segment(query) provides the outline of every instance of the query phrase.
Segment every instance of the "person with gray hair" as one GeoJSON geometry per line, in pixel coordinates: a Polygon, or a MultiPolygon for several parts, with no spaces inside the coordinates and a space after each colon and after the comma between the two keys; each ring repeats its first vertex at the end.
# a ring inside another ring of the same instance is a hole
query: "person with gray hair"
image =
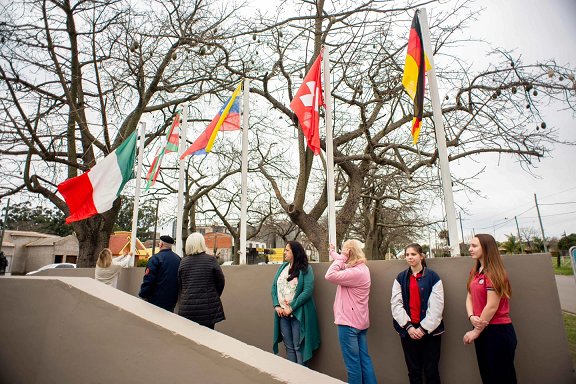
{"type": "Polygon", "coordinates": [[[214,329],[215,324],[225,319],[223,307],[220,296],[223,292],[225,284],[224,274],[215,257],[208,254],[203,234],[196,232],[188,236],[185,246],[186,256],[182,259],[178,272],[179,302],[179,315],[206,327],[214,329]]]}

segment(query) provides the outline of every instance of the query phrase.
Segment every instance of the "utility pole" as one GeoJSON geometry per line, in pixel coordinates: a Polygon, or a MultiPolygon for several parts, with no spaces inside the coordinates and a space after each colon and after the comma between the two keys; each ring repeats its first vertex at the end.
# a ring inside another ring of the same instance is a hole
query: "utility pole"
{"type": "Polygon", "coordinates": [[[518,223],[517,216],[514,216],[514,217],[516,224],[518,237],[520,244],[521,253],[523,254],[524,252],[524,250],[521,237],[518,223]]]}
{"type": "Polygon", "coordinates": [[[464,236],[462,222],[461,212],[459,212],[459,220],[460,224],[461,234],[462,243],[464,244],[464,236]]]}
{"type": "Polygon", "coordinates": [[[537,195],[534,193],[535,204],[536,206],[539,222],[541,230],[543,243],[544,245],[544,249],[545,253],[548,253],[548,247],[547,247],[545,235],[542,221],[540,213],[537,199],[537,195]]]}

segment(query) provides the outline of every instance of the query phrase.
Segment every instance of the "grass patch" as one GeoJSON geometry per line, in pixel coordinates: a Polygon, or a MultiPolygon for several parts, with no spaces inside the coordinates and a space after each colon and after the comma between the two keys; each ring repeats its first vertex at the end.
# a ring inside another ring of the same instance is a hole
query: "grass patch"
{"type": "Polygon", "coordinates": [[[554,273],[558,275],[573,275],[573,272],[571,262],[569,257],[565,256],[566,257],[561,257],[561,260],[560,267],[557,266],[557,259],[558,258],[554,257],[551,258],[552,264],[554,268],[554,273]]]}
{"type": "Polygon", "coordinates": [[[574,367],[576,364],[576,316],[565,312],[563,314],[564,325],[568,339],[569,349],[572,359],[574,367]]]}

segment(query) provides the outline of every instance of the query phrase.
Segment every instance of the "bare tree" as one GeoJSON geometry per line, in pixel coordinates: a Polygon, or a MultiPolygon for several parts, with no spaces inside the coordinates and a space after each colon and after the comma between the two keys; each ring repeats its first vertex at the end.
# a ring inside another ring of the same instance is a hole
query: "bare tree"
{"type": "MultiPolygon", "coordinates": [[[[177,104],[231,88],[243,76],[252,80],[251,121],[253,158],[280,208],[318,250],[322,260],[327,260],[325,161],[322,156],[315,158],[307,148],[289,104],[306,71],[323,46],[329,51],[335,112],[334,143],[337,184],[337,237],[364,236],[373,255],[380,255],[387,244],[402,240],[399,221],[416,219],[419,199],[414,191],[439,159],[431,126],[431,106],[426,99],[423,129],[418,146],[411,146],[408,127],[412,119],[412,102],[400,86],[407,34],[414,8],[438,1],[412,3],[400,8],[389,8],[389,2],[340,0],[284,1],[274,14],[253,14],[244,22],[233,7],[219,11],[200,1],[166,1],[132,7],[126,1],[42,1],[13,2],[2,11],[8,18],[0,27],[0,77],[3,81],[0,98],[5,113],[0,130],[0,155],[9,159],[0,168],[4,175],[19,175],[0,187],[0,197],[26,189],[44,196],[67,214],[67,208],[55,192],[56,183],[92,167],[98,154],[107,155],[133,130],[143,114],[155,114],[157,120],[167,125],[177,104]],[[378,185],[396,179],[398,191],[378,185]],[[357,224],[371,216],[371,223],[357,224]]],[[[525,65],[519,57],[500,50],[493,51],[490,65],[478,72],[454,53],[454,45],[465,39],[461,32],[477,11],[465,0],[450,7],[440,4],[430,23],[434,55],[451,58],[450,68],[436,68],[445,97],[442,104],[450,161],[490,153],[515,157],[529,170],[533,160],[547,155],[553,143],[559,141],[557,129],[546,125],[539,108],[552,100],[564,102],[567,108],[574,109],[575,87],[573,71],[550,62],[525,65]]],[[[96,251],[105,244],[119,208],[119,201],[110,212],[73,224],[81,242],[80,265],[94,265],[96,251]]],[[[200,211],[218,213],[231,223],[218,177],[192,193],[187,203],[192,224],[200,200],[200,211]]],[[[218,172],[234,171],[238,163],[218,172]]],[[[147,140],[163,131],[162,124],[147,140]]],[[[403,228],[402,236],[412,235],[403,228]]],[[[253,223],[266,217],[260,214],[253,223]]]]}
{"type": "MultiPolygon", "coordinates": [[[[263,134],[297,128],[297,122],[288,104],[306,71],[323,46],[330,51],[332,84],[335,108],[334,147],[337,181],[337,236],[339,241],[349,232],[365,196],[378,200],[378,193],[372,195],[373,186],[367,179],[379,177],[383,180],[399,172],[414,180],[424,177],[425,168],[437,165],[438,155],[432,128],[430,100],[426,100],[423,131],[418,146],[411,145],[408,127],[412,119],[412,102],[401,86],[407,32],[414,9],[424,3],[390,9],[387,2],[369,1],[359,3],[345,0],[326,3],[322,0],[306,2],[283,2],[279,11],[246,23],[253,32],[252,40],[247,37],[232,47],[228,55],[238,57],[240,61],[224,63],[231,74],[252,78],[253,91],[267,108],[263,108],[271,124],[258,132],[263,134]]],[[[472,19],[475,11],[466,0],[436,13],[430,23],[435,56],[449,55],[453,63],[449,68],[436,68],[443,89],[447,89],[442,107],[450,161],[490,153],[516,157],[524,167],[530,168],[533,160],[545,156],[553,143],[558,141],[557,131],[545,124],[538,108],[552,100],[565,102],[566,107],[574,109],[575,94],[572,70],[559,66],[552,60],[544,63],[526,64],[519,57],[501,50],[493,51],[490,65],[481,71],[474,70],[460,57],[454,55],[453,45],[463,40],[462,30],[472,19]]],[[[293,134],[298,137],[277,143],[276,152],[286,164],[297,164],[297,168],[262,163],[260,169],[269,182],[283,210],[317,248],[323,261],[327,259],[327,227],[323,225],[327,204],[323,164],[306,147],[300,129],[293,134]],[[291,149],[296,141],[298,145],[295,155],[291,149]]]]}
{"type": "MultiPolygon", "coordinates": [[[[111,152],[134,130],[142,117],[147,114],[163,122],[170,119],[177,105],[230,86],[230,82],[214,82],[222,57],[207,51],[204,45],[226,39],[230,33],[227,20],[236,9],[231,7],[221,7],[215,2],[169,0],[137,3],[119,0],[99,1],[43,0],[39,1],[15,1],[3,5],[0,32],[2,43],[0,50],[0,100],[3,110],[0,135],[0,155],[9,159],[0,170],[9,182],[0,186],[0,196],[10,195],[24,189],[43,196],[65,213],[69,213],[66,204],[56,192],[57,183],[93,168],[97,158],[111,152]]],[[[94,266],[98,250],[106,246],[120,206],[119,198],[110,211],[72,224],[80,243],[78,265],[84,267],[94,266]]],[[[160,129],[149,136],[148,142],[164,130],[160,129]]]]}

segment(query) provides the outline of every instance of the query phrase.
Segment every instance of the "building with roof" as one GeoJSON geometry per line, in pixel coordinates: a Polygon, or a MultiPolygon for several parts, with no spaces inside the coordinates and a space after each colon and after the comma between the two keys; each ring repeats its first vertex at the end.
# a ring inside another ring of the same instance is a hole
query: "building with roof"
{"type": "Polygon", "coordinates": [[[25,245],[27,249],[26,270],[28,271],[37,269],[45,265],[55,263],[62,263],[64,262],[76,264],[79,251],[79,244],[78,240],[74,234],[65,237],[53,236],[44,238],[40,238],[25,245]]]}
{"type": "MultiPolygon", "coordinates": [[[[6,230],[3,239],[1,249],[9,262],[6,268],[6,274],[12,274],[21,275],[49,264],[66,262],[71,263],[76,263],[79,253],[79,242],[74,234],[64,237],[36,232],[28,231],[6,230]]],[[[131,232],[119,231],[112,234],[109,241],[109,247],[115,256],[122,255],[130,251],[131,232]]],[[[135,263],[140,259],[146,259],[150,256],[150,252],[139,239],[136,239],[136,252],[135,263]]]]}
{"type": "MultiPolygon", "coordinates": [[[[117,256],[124,255],[130,252],[131,242],[131,232],[125,231],[118,231],[112,233],[110,237],[109,243],[109,247],[112,252],[113,256],[117,256]]],[[[148,250],[146,246],[137,238],[136,239],[135,262],[137,263],[141,259],[147,259],[150,255],[148,250]]]]}
{"type": "Polygon", "coordinates": [[[77,239],[75,250],[68,251],[68,244],[58,249],[58,252],[63,252],[66,250],[65,254],[50,251],[50,256],[45,259],[52,259],[37,267],[35,266],[42,262],[43,258],[38,256],[38,251],[42,248],[29,247],[27,246],[37,242],[38,246],[41,247],[45,244],[37,241],[42,240],[54,241],[54,245],[57,240],[62,238],[58,236],[29,231],[6,230],[4,236],[1,248],[8,260],[8,265],[6,269],[6,274],[24,274],[29,271],[35,270],[40,266],[53,263],[53,257],[58,256],[78,256],[78,250],[77,239]],[[32,251],[32,259],[29,266],[28,263],[29,251],[32,251]]]}

